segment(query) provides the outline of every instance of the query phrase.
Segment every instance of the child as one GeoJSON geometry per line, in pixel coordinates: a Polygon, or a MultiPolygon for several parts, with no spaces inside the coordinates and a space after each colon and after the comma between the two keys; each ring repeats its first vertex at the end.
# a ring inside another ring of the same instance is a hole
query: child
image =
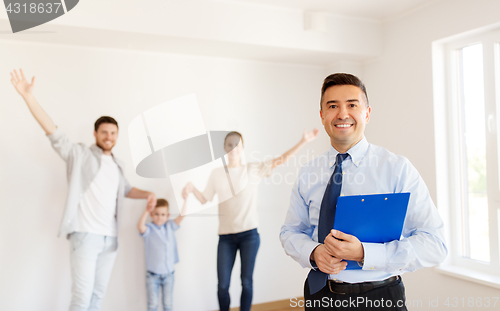
{"type": "MultiPolygon", "coordinates": [[[[167,221],[169,216],[168,209],[168,201],[164,199],[158,199],[155,209],[150,213],[153,221],[152,223],[145,223],[149,212],[145,210],[138,223],[138,229],[140,233],[144,238],[146,254],[146,280],[148,300],[148,311],[156,311],[158,306],[159,288],[162,288],[163,311],[172,311],[172,302],[174,275],[174,266],[178,261],[177,246],[174,231],[178,229],[181,221],[185,216],[179,216],[174,220],[167,221]]],[[[184,213],[186,206],[186,201],[184,200],[183,211],[184,213]]]]}

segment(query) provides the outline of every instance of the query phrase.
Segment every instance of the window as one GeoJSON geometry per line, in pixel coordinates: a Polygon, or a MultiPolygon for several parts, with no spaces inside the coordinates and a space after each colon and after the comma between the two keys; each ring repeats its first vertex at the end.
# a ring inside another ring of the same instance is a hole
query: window
{"type": "Polygon", "coordinates": [[[433,44],[433,56],[436,145],[436,165],[438,192],[437,204],[445,222],[450,253],[446,262],[438,269],[445,273],[459,276],[485,284],[500,287],[500,249],[499,244],[500,206],[500,29],[497,28],[438,41],[433,44]]]}

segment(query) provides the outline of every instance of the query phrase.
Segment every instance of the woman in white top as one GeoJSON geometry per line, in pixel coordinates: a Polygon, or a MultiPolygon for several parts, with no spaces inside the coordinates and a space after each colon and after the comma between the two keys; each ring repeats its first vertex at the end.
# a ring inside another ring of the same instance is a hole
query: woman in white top
{"type": "Polygon", "coordinates": [[[218,193],[219,205],[219,240],[217,256],[218,286],[218,298],[221,311],[228,311],[230,304],[229,287],[232,270],[238,249],[240,249],[242,290],[240,306],[241,311],[250,311],[253,291],[252,279],[256,256],[260,243],[260,239],[257,229],[258,224],[257,205],[257,188],[263,177],[270,176],[274,168],[284,163],[301,149],[305,144],[318,136],[318,129],[309,132],[305,131],[301,140],[294,147],[275,159],[261,163],[249,163],[244,166],[241,162],[241,157],[243,150],[243,139],[241,134],[237,132],[231,132],[226,135],[224,142],[224,148],[228,156],[228,166],[215,169],[210,176],[204,193],[197,190],[192,183],[188,183],[183,190],[184,199],[191,193],[203,204],[213,199],[214,195],[218,193]]]}

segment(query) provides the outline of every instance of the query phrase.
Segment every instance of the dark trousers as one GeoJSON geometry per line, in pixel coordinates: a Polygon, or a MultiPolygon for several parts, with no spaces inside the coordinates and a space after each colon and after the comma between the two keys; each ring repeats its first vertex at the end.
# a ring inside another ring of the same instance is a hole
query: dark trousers
{"type": "Polygon", "coordinates": [[[229,311],[230,299],[229,290],[231,275],[238,249],[240,250],[241,268],[241,276],[242,290],[240,304],[240,311],[250,311],[253,293],[253,274],[257,252],[260,244],[260,237],[256,229],[251,230],[233,234],[220,235],[219,240],[217,258],[218,288],[218,298],[221,311],[229,311]]]}
{"type": "Polygon", "coordinates": [[[311,296],[307,278],[304,287],[304,300],[305,310],[309,311],[316,310],[365,310],[382,311],[393,310],[407,310],[405,303],[406,302],[404,285],[400,277],[397,281],[381,287],[357,294],[338,294],[331,292],[328,283],[325,287],[311,296]]]}

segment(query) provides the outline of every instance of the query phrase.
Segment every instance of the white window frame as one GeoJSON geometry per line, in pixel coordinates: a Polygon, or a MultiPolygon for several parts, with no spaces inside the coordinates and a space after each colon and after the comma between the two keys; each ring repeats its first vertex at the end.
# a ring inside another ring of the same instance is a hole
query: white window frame
{"type": "Polygon", "coordinates": [[[500,23],[485,28],[433,42],[432,50],[433,60],[434,108],[437,193],[437,206],[445,223],[447,244],[449,249],[449,255],[444,263],[437,268],[439,272],[493,287],[500,288],[500,166],[500,27],[500,23]],[[486,154],[490,257],[490,262],[486,263],[462,257],[462,187],[460,151],[459,114],[459,84],[457,71],[458,57],[458,49],[472,45],[478,43],[483,44],[485,117],[486,127],[486,139],[487,149],[486,154]]]}

